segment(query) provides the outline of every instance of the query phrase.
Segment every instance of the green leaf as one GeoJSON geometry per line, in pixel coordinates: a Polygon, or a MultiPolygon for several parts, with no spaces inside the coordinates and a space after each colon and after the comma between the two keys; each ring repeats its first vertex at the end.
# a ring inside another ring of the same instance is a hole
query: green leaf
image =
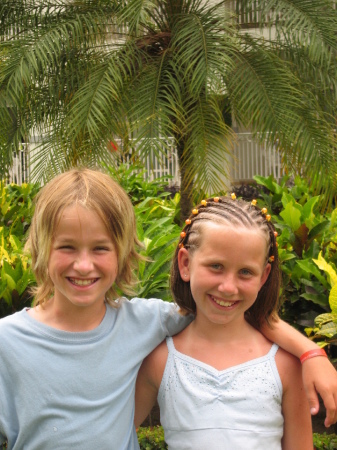
{"type": "Polygon", "coordinates": [[[337,282],[337,275],[335,271],[331,265],[327,263],[323,257],[321,251],[317,259],[313,259],[314,263],[322,270],[323,270],[328,274],[331,285],[332,286],[334,286],[337,282]]]}
{"type": "Polygon", "coordinates": [[[303,205],[302,214],[302,218],[304,221],[309,230],[312,228],[312,225],[315,218],[315,215],[313,211],[314,207],[319,200],[320,196],[316,196],[311,198],[303,205]]]}
{"type": "Polygon", "coordinates": [[[333,313],[325,313],[317,316],[314,321],[316,326],[320,327],[324,324],[332,321],[335,322],[337,321],[337,314],[333,313]]]}
{"type": "Polygon", "coordinates": [[[309,275],[314,275],[320,282],[324,287],[328,288],[329,286],[324,277],[318,269],[316,265],[314,264],[314,260],[306,259],[302,259],[304,260],[298,260],[296,261],[296,265],[298,266],[305,272],[309,275]]]}
{"type": "MultiPolygon", "coordinates": [[[[326,220],[322,222],[313,227],[310,231],[308,235],[309,240],[316,238],[319,235],[324,231],[330,227],[330,221],[326,220]]],[[[308,227],[309,229],[311,228],[309,227],[308,227]]]]}
{"type": "Polygon", "coordinates": [[[337,324],[333,322],[329,322],[327,323],[322,325],[320,329],[317,333],[317,335],[325,336],[329,338],[331,338],[335,335],[337,334],[337,324]]]}
{"type": "Polygon", "coordinates": [[[337,314],[337,284],[335,284],[332,288],[330,292],[329,298],[329,302],[332,313],[333,313],[337,314]]]}
{"type": "Polygon", "coordinates": [[[326,296],[322,295],[318,295],[306,293],[304,293],[300,295],[300,297],[313,302],[314,303],[323,307],[326,307],[328,304],[328,299],[326,296]]]}
{"type": "Polygon", "coordinates": [[[292,203],[287,203],[283,211],[280,212],[280,216],[284,219],[285,223],[294,231],[298,230],[301,225],[301,221],[300,220],[301,216],[301,212],[298,208],[296,204],[296,206],[292,203]]]}

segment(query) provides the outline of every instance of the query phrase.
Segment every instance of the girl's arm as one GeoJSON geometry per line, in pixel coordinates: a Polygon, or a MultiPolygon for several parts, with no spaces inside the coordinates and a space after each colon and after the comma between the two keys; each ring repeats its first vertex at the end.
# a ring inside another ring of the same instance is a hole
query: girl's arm
{"type": "MultiPolygon", "coordinates": [[[[337,422],[337,372],[327,358],[320,356],[306,360],[302,366],[302,375],[304,387],[310,407],[311,414],[316,414],[319,409],[319,403],[317,393],[322,397],[326,410],[325,426],[328,427],[337,422]]],[[[262,327],[261,332],[271,341],[277,343],[280,347],[299,358],[306,351],[318,348],[318,346],[284,321],[280,320],[273,323],[272,329],[266,324],[262,327]]]]}
{"type": "Polygon", "coordinates": [[[284,432],[282,440],[282,450],[313,450],[312,427],[309,406],[303,386],[301,372],[301,365],[298,359],[281,349],[279,349],[276,355],[276,361],[282,382],[283,387],[282,410],[284,421],[284,432]]]}
{"type": "Polygon", "coordinates": [[[140,426],[150,412],[156,401],[168,354],[166,342],[163,342],[146,358],[144,360],[137,376],[135,400],[135,415],[134,422],[136,427],[140,426]]]}

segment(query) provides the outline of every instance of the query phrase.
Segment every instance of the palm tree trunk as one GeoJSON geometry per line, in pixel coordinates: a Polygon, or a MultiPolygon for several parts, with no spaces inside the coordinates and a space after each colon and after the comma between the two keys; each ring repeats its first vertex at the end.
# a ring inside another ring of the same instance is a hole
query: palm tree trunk
{"type": "Polygon", "coordinates": [[[186,156],[184,150],[184,141],[176,139],[177,145],[177,150],[179,162],[180,174],[180,184],[181,198],[180,202],[181,208],[181,215],[180,220],[182,225],[184,221],[190,214],[192,209],[193,203],[193,189],[194,187],[193,182],[188,181],[187,174],[187,167],[186,156]]]}

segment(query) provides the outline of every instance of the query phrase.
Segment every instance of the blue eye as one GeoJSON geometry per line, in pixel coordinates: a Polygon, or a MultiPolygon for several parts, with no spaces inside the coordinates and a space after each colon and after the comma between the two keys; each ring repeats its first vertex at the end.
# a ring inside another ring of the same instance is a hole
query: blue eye
{"type": "Polygon", "coordinates": [[[242,269],[240,272],[242,275],[247,276],[252,274],[250,270],[246,269],[242,269]]]}

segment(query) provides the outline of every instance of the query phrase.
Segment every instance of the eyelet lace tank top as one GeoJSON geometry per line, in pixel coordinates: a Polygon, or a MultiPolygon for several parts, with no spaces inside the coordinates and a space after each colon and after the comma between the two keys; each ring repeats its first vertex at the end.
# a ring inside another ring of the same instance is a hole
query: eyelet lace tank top
{"type": "Polygon", "coordinates": [[[275,355],[279,347],[274,344],[266,355],[220,371],[204,363],[177,351],[171,338],[167,338],[168,357],[158,395],[162,425],[165,431],[165,440],[170,450],[262,450],[281,450],[281,440],[283,433],[283,418],[281,410],[282,396],[282,385],[275,361],[275,355]]]}

